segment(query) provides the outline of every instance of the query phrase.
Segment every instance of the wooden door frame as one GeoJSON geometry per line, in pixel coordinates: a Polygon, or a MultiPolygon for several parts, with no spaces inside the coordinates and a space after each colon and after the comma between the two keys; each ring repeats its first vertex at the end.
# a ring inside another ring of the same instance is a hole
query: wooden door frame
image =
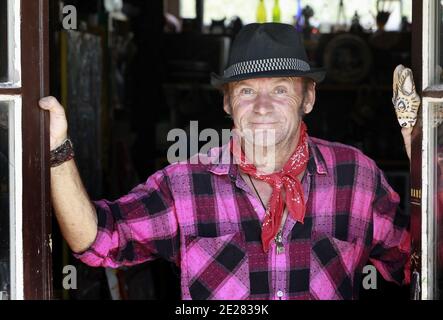
{"type": "Polygon", "coordinates": [[[49,0],[21,0],[22,72],[22,107],[23,185],[23,223],[24,299],[52,299],[52,294],[51,219],[50,184],[49,153],[49,115],[38,107],[38,102],[41,97],[49,95],[49,0]]]}
{"type": "MultiPolygon", "coordinates": [[[[15,291],[21,291],[17,296],[26,299],[52,299],[52,291],[51,227],[50,179],[49,158],[49,116],[38,107],[38,102],[40,98],[49,94],[49,0],[15,0],[20,2],[20,21],[21,74],[20,85],[4,88],[0,87],[0,95],[5,95],[21,97],[21,140],[22,157],[21,161],[22,185],[22,247],[17,244],[14,250],[22,250],[23,270],[22,288],[14,288],[15,291]]],[[[12,43],[12,39],[8,39],[8,43],[12,43]]]]}
{"type": "MultiPolygon", "coordinates": [[[[414,281],[414,272],[421,276],[421,263],[422,227],[421,223],[422,207],[422,166],[422,139],[423,135],[422,120],[422,107],[419,111],[418,121],[412,133],[411,150],[411,162],[410,169],[411,175],[410,184],[411,192],[410,196],[411,214],[411,243],[412,247],[411,258],[411,280],[414,281]]],[[[422,45],[423,37],[422,33],[423,25],[423,0],[414,0],[412,3],[412,57],[411,61],[415,84],[418,92],[422,93],[422,45]]],[[[420,289],[421,287],[421,277],[419,276],[417,280],[420,289]]],[[[414,290],[414,285],[413,283],[410,290],[414,290]]],[[[421,290],[418,298],[421,299],[421,290]]],[[[413,296],[413,292],[411,292],[411,297],[413,296]]]]}
{"type": "MultiPolygon", "coordinates": [[[[21,103],[20,107],[21,120],[20,129],[21,143],[17,142],[22,151],[21,165],[19,161],[13,164],[21,167],[21,190],[9,190],[15,193],[20,192],[22,198],[20,217],[21,232],[22,238],[9,244],[14,252],[13,256],[22,258],[14,261],[14,267],[21,270],[11,284],[15,287],[11,291],[15,292],[13,298],[36,299],[52,299],[52,263],[50,247],[51,209],[49,194],[49,144],[48,115],[41,111],[38,105],[38,100],[42,97],[49,94],[49,48],[48,41],[49,37],[48,0],[14,0],[7,3],[14,8],[19,4],[20,12],[14,10],[12,20],[19,21],[20,47],[20,57],[9,57],[10,63],[20,58],[20,70],[21,79],[15,79],[11,86],[0,87],[0,95],[20,99],[21,103]],[[23,266],[16,266],[22,262],[23,266]]],[[[7,42],[11,45],[14,39],[7,38],[7,42]]],[[[17,196],[16,200],[20,201],[21,197],[17,196]]]]}

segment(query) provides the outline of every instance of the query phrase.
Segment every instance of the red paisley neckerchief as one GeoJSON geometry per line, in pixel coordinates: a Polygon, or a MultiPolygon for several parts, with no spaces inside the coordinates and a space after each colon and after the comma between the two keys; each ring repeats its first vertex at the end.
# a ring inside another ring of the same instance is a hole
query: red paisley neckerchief
{"type": "Polygon", "coordinates": [[[270,244],[278,232],[282,221],[285,203],[291,217],[297,221],[303,223],[305,212],[305,203],[301,184],[297,177],[306,169],[309,158],[309,152],[307,140],[307,128],[304,122],[301,122],[299,139],[298,144],[294,152],[280,171],[269,174],[259,174],[255,166],[250,163],[246,163],[244,152],[240,147],[233,145],[239,143],[237,138],[232,139],[231,150],[241,170],[245,173],[256,179],[261,180],[272,186],[272,194],[269,201],[262,227],[262,243],[265,253],[269,250],[270,244]],[[283,199],[283,194],[287,195],[284,202],[283,199]]]}

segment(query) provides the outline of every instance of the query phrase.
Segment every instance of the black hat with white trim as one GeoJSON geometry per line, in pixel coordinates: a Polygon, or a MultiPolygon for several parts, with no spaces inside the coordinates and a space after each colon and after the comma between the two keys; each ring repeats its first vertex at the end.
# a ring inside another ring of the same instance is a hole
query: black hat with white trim
{"type": "Polygon", "coordinates": [[[317,82],[321,82],[325,76],[325,70],[318,68],[315,69],[310,67],[303,41],[302,35],[291,25],[278,23],[254,23],[247,25],[241,29],[232,44],[228,61],[228,65],[223,75],[211,74],[211,82],[213,86],[220,87],[225,83],[253,78],[270,77],[307,77],[317,82]]]}

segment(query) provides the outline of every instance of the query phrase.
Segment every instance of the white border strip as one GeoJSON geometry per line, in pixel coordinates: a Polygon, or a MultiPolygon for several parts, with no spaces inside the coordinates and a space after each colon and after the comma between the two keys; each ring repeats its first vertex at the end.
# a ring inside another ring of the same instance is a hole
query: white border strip
{"type": "Polygon", "coordinates": [[[13,14],[9,18],[10,24],[13,28],[8,36],[8,42],[13,44],[9,48],[12,61],[10,65],[10,76],[13,82],[17,87],[21,87],[21,76],[22,72],[21,67],[21,27],[20,29],[21,21],[21,0],[8,0],[8,5],[12,8],[13,14]],[[13,41],[9,41],[10,38],[13,41]]]}
{"type": "Polygon", "coordinates": [[[428,87],[430,83],[430,71],[431,61],[432,57],[431,50],[432,41],[430,41],[430,35],[435,29],[432,23],[434,22],[434,15],[431,7],[433,2],[437,0],[423,0],[423,14],[422,37],[422,88],[424,89],[428,87]]]}
{"type": "MultiPolygon", "coordinates": [[[[428,101],[423,98],[422,103],[423,137],[422,138],[422,186],[421,209],[421,300],[429,300],[429,288],[428,277],[429,273],[428,254],[428,202],[429,174],[428,169],[429,153],[429,118],[428,101]]],[[[429,39],[430,23],[425,21],[432,20],[432,16],[430,13],[430,7],[432,0],[423,0],[423,9],[422,42],[422,87],[424,88],[428,87],[430,78],[429,71],[430,63],[429,59],[430,43],[429,39]],[[424,19],[425,16],[429,19],[424,19]]]]}
{"type": "Polygon", "coordinates": [[[422,105],[423,122],[422,165],[422,183],[421,218],[421,300],[430,300],[430,293],[429,291],[431,287],[429,281],[429,276],[430,270],[429,266],[428,243],[428,213],[430,208],[432,207],[428,200],[429,176],[430,178],[429,169],[429,160],[430,140],[429,132],[430,134],[429,121],[429,101],[423,98],[422,105]]]}
{"type": "MultiPolygon", "coordinates": [[[[428,300],[428,281],[427,273],[428,269],[427,258],[427,203],[426,201],[428,192],[428,174],[427,169],[428,157],[427,153],[428,149],[427,145],[429,138],[427,129],[429,124],[427,110],[426,100],[423,98],[421,107],[422,109],[422,126],[423,130],[422,143],[422,166],[421,170],[422,182],[421,209],[421,273],[420,278],[421,300],[428,300]]],[[[422,87],[426,89],[428,82],[429,76],[428,72],[429,68],[428,54],[429,40],[428,38],[429,34],[429,25],[424,18],[423,20],[422,31],[422,46],[421,44],[422,52],[422,87]]],[[[429,17],[429,0],[423,0],[422,7],[422,17],[429,17]]]]}
{"type": "Polygon", "coordinates": [[[443,105],[443,99],[435,98],[423,98],[423,133],[422,156],[422,234],[421,238],[422,240],[422,300],[434,300],[438,298],[436,295],[436,271],[437,273],[436,265],[438,257],[436,248],[437,244],[437,226],[436,215],[437,205],[435,196],[435,191],[437,187],[435,165],[435,142],[436,144],[434,129],[434,116],[435,104],[443,105]]]}
{"type": "Polygon", "coordinates": [[[16,88],[21,87],[21,76],[22,72],[21,67],[21,34],[20,30],[21,18],[21,0],[6,0],[7,2],[8,36],[7,34],[8,44],[8,81],[5,83],[0,83],[0,88],[16,88]]]}
{"type": "Polygon", "coordinates": [[[9,158],[10,212],[10,251],[11,299],[16,300],[24,300],[24,294],[23,269],[22,210],[23,191],[22,184],[22,131],[21,120],[22,100],[20,96],[0,95],[0,101],[5,101],[10,103],[8,112],[9,114],[9,158]]]}

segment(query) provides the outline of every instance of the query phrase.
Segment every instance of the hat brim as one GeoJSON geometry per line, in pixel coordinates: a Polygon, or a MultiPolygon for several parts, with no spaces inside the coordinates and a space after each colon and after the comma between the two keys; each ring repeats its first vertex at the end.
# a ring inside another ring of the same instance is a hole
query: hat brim
{"type": "Polygon", "coordinates": [[[316,68],[309,71],[283,70],[279,70],[267,71],[252,73],[243,74],[227,78],[226,78],[215,73],[211,73],[211,82],[212,86],[220,89],[223,85],[230,82],[234,82],[249,79],[261,78],[272,77],[306,77],[311,79],[317,83],[319,83],[323,81],[325,77],[326,73],[325,69],[321,68],[316,68]]]}

